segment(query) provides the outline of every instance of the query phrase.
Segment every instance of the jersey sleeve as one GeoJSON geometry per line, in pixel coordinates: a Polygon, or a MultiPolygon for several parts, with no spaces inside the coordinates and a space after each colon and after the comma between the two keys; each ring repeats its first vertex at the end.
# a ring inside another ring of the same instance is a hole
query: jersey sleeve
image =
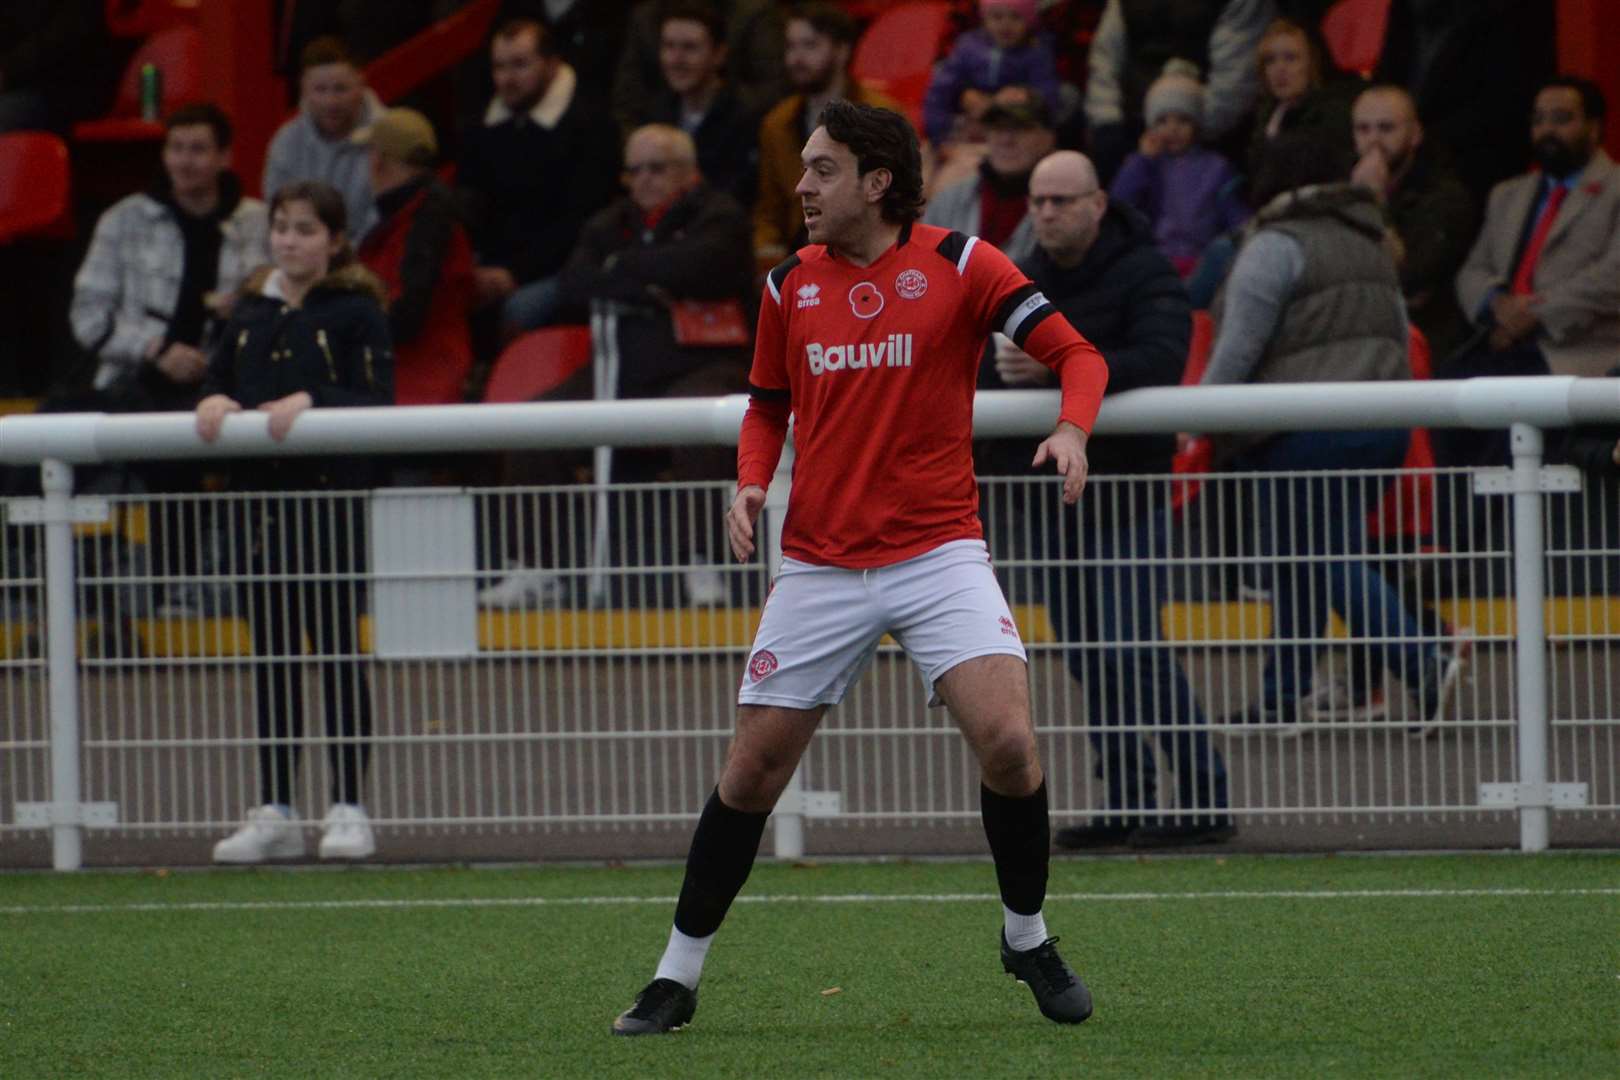
{"type": "Polygon", "coordinates": [[[750,402],[742,424],[738,448],[738,485],[768,487],[780,457],[787,431],[791,405],[791,391],[786,362],[787,334],[785,313],[781,297],[785,281],[797,261],[796,255],[769,272],[757,324],[755,351],[749,377],[750,402]]]}
{"type": "Polygon", "coordinates": [[[1100,352],[1071,326],[1042,293],[1003,253],[990,245],[970,239],[960,257],[959,267],[986,336],[993,331],[1002,333],[1031,356],[1058,374],[1063,393],[1060,420],[1074,424],[1089,434],[1095,423],[1108,378],[1107,364],[1100,352]]]}

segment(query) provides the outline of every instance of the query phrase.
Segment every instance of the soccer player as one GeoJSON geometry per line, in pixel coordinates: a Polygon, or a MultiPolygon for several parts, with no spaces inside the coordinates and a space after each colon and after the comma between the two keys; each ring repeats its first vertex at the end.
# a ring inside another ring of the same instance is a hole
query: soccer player
{"type": "Polygon", "coordinates": [[[612,1026],[617,1035],[655,1034],[679,1029],[694,1017],[701,966],[717,929],[751,871],[766,821],[828,706],[840,702],[887,632],[905,649],[928,686],[932,704],[945,704],[980,761],[982,814],[1004,906],[1001,957],[1004,969],[1031,988],[1042,1013],[1054,1021],[1079,1024],[1093,1011],[1090,992],[1058,953],[1042,918],[1049,859],[1048,800],[1031,721],[1025,654],[982,540],[971,456],[971,424],[976,371],[987,335],[998,330],[1060,375],[1063,402],[1056,430],[1035,450],[1034,465],[1054,461],[1069,505],[1078,500],[1087,475],[1086,444],[1108,378],[1105,362],[1001,252],[971,236],[917,223],[923,199],[918,139],[904,117],[887,110],[839,101],[829,103],[802,153],[801,197],[810,244],[769,272],[738,455],[739,483],[726,523],[734,555],[744,561],[755,551],[754,529],[793,414],[798,455],[783,536],[783,563],[767,601],[738,697],[736,730],[721,777],[696,826],[668,945],[652,981],[612,1026]]]}

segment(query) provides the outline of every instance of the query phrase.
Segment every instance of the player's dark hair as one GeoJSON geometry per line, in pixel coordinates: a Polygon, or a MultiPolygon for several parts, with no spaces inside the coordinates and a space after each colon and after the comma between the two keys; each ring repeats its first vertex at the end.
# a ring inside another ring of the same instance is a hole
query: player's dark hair
{"type": "Polygon", "coordinates": [[[790,7],[785,22],[800,21],[807,23],[817,34],[830,40],[837,44],[853,46],[859,40],[860,28],[856,20],[843,9],[824,0],[808,0],[790,7]]]}
{"type": "Polygon", "coordinates": [[[1557,88],[1574,90],[1581,98],[1583,112],[1587,120],[1605,121],[1606,115],[1606,100],[1602,90],[1594,81],[1582,77],[1570,75],[1558,75],[1547,80],[1538,87],[1537,96],[1544,90],[1557,88]]]}
{"type": "Polygon", "coordinates": [[[303,49],[300,55],[300,74],[313,68],[333,64],[344,64],[359,70],[360,65],[353,51],[343,39],[334,35],[325,35],[311,40],[303,49]]]}
{"type": "Polygon", "coordinates": [[[166,134],[178,127],[203,125],[209,127],[213,135],[217,150],[226,150],[230,148],[233,138],[233,127],[228,117],[217,105],[210,103],[196,103],[183,106],[170,113],[165,119],[163,125],[166,134]]]}
{"type": "Polygon", "coordinates": [[[550,59],[560,56],[560,50],[554,36],[546,24],[536,18],[518,17],[503,22],[492,35],[492,40],[510,41],[532,33],[537,55],[543,58],[550,59]]]}
{"type": "Polygon", "coordinates": [[[848,147],[856,159],[858,170],[862,175],[880,168],[890,171],[891,181],[881,200],[880,207],[883,219],[892,224],[906,224],[919,219],[924,205],[922,169],[918,139],[910,123],[901,115],[890,110],[835,99],[826,105],[820,119],[830,138],[848,147]]]}

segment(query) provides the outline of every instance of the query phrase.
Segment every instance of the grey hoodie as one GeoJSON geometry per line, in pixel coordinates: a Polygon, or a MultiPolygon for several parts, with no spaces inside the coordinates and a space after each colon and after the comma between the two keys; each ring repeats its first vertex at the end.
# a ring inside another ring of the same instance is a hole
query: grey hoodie
{"type": "MultiPolygon", "coordinates": [[[[330,184],[343,194],[349,222],[348,239],[356,246],[377,220],[368,167],[367,148],[344,138],[330,141],[320,134],[307,112],[300,110],[297,116],[283,124],[271,140],[267,155],[262,192],[267,203],[283,185],[302,180],[319,180],[330,184]]],[[[359,128],[371,124],[383,110],[382,102],[367,88],[359,128]]]]}

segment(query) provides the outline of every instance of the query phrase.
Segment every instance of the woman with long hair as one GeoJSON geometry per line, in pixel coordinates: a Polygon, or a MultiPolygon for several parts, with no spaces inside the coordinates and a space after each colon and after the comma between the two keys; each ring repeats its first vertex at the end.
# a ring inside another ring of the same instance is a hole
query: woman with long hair
{"type": "MultiPolygon", "coordinates": [[[[252,628],[261,804],[249,811],[241,827],[214,847],[215,862],[244,863],[303,856],[305,839],[292,810],[303,723],[302,655],[306,636],[321,676],[329,742],[332,798],[319,847],[321,858],[363,859],[375,851],[375,839],[361,798],[370,747],[371,697],[358,654],[357,618],[363,602],[365,489],[372,485],[371,463],[361,456],[251,460],[231,470],[234,490],[259,493],[230,500],[224,567],[241,582],[242,607],[252,628]]],[[[324,182],[299,182],[281,188],[271,200],[270,265],[251,276],[211,362],[196,422],[204,441],[216,440],[226,415],[249,409],[267,412],[270,437],[283,440],[300,414],[311,407],[387,405],[393,402],[393,361],[381,281],[356,262],[346,239],[343,196],[324,182]]]]}

